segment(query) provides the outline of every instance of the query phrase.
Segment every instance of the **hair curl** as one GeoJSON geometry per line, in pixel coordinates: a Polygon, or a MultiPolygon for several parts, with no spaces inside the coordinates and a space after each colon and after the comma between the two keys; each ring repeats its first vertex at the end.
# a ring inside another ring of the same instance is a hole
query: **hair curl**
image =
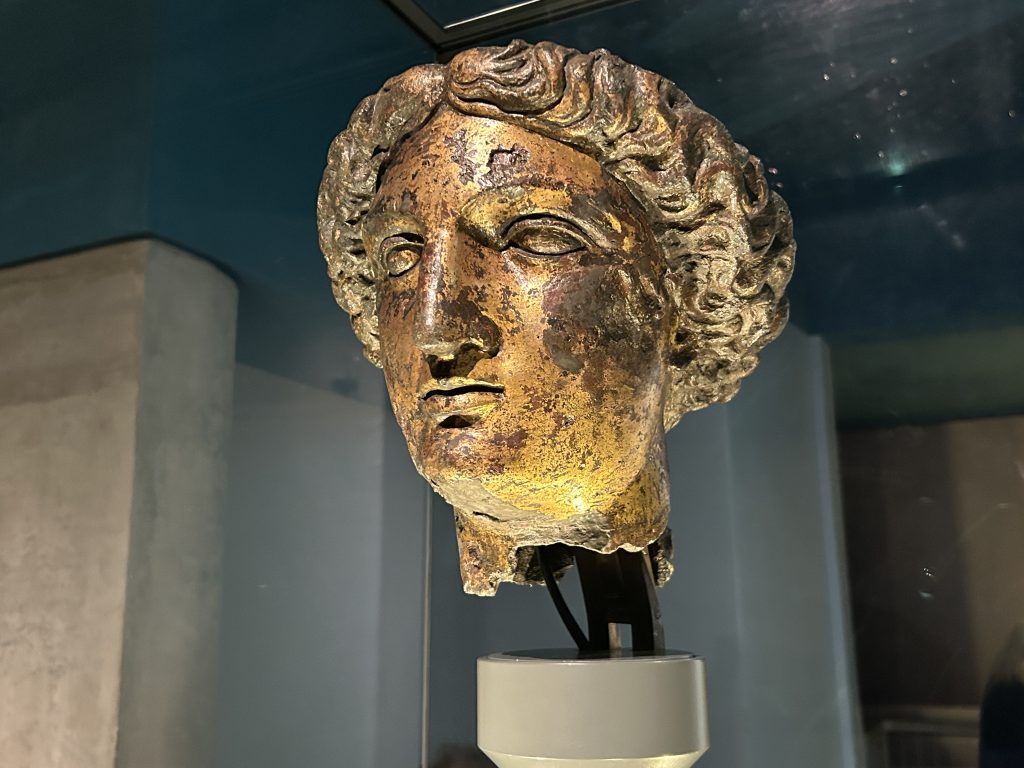
{"type": "Polygon", "coordinates": [[[380,91],[360,102],[345,130],[332,142],[318,200],[319,236],[337,302],[348,312],[368,360],[380,366],[376,280],[361,239],[361,221],[371,205],[381,174],[402,141],[425,124],[444,103],[464,114],[505,120],[573,147],[597,159],[609,174],[625,185],[647,213],[668,267],[664,285],[678,316],[675,345],[669,361],[672,379],[663,420],[668,430],[684,413],[733,398],[741,380],[756,367],[759,350],[779,335],[789,315],[784,290],[792,273],[795,250],[790,213],[781,196],[769,190],[760,161],[732,139],[722,123],[697,107],[674,83],[601,50],[586,54],[547,41],[533,45],[517,40],[505,47],[476,48],[462,52],[447,65],[417,66],[387,81],[380,91]]]}

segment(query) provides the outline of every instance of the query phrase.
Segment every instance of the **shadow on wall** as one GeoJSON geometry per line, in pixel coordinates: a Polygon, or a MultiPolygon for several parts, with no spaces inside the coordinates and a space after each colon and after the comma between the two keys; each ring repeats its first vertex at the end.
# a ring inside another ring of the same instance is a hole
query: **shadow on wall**
{"type": "Polygon", "coordinates": [[[477,747],[466,745],[444,745],[438,751],[436,760],[431,764],[431,768],[494,768],[494,764],[477,747]]]}
{"type": "Polygon", "coordinates": [[[858,663],[863,704],[870,710],[897,707],[979,707],[989,676],[1015,625],[1024,617],[1024,457],[1024,417],[1006,418],[950,422],[934,426],[848,431],[841,435],[842,476],[858,663]]]}
{"type": "Polygon", "coordinates": [[[1024,765],[1024,621],[1015,627],[998,659],[995,667],[986,687],[981,709],[980,750],[980,768],[1018,768],[1024,765]]]}

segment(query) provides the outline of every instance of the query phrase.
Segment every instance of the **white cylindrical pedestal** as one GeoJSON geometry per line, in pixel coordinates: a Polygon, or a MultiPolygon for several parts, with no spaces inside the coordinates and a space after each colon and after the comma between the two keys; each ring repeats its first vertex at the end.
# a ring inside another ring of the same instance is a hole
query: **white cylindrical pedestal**
{"type": "Polygon", "coordinates": [[[691,654],[669,651],[654,655],[634,655],[628,650],[611,655],[583,656],[574,651],[534,651],[494,654],[478,659],[478,746],[501,768],[690,768],[708,748],[704,660],[691,654]]]}

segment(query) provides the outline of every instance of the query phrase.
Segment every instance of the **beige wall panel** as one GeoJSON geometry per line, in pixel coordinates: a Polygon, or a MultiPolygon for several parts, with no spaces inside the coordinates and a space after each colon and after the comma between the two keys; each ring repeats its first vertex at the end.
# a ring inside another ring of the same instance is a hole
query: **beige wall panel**
{"type": "Polygon", "coordinates": [[[199,768],[210,763],[220,587],[220,508],[233,367],[235,289],[231,282],[208,264],[158,242],[134,241],[0,270],[0,766],[22,768],[199,768]]]}
{"type": "Polygon", "coordinates": [[[132,489],[144,259],[144,247],[137,243],[0,271],[0,682],[0,763],[21,768],[74,768],[113,765],[117,726],[126,569],[132,489]]]}

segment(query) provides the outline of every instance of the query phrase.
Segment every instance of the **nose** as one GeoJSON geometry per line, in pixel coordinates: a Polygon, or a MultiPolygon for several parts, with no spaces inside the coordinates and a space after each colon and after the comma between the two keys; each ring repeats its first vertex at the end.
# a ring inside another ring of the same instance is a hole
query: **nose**
{"type": "Polygon", "coordinates": [[[431,360],[449,361],[468,356],[474,362],[484,357],[493,357],[499,350],[500,334],[498,327],[486,314],[480,303],[480,286],[465,280],[469,260],[477,256],[458,232],[442,231],[428,238],[421,255],[418,290],[418,311],[414,328],[414,342],[431,360]]]}

